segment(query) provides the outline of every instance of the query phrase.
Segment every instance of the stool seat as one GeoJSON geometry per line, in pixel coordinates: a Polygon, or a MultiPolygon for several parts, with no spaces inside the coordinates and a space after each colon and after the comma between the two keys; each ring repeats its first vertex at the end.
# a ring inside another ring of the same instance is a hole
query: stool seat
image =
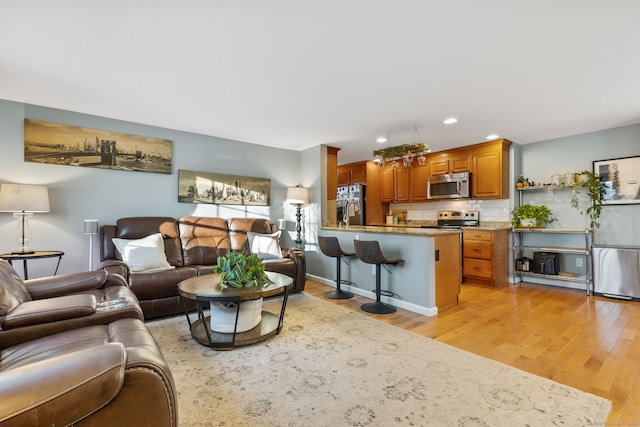
{"type": "Polygon", "coordinates": [[[396,265],[405,261],[398,258],[387,258],[383,254],[378,241],[370,241],[354,240],[354,248],[357,256],[362,262],[376,265],[376,288],[374,292],[376,295],[376,302],[363,304],[360,308],[364,311],[375,314],[387,314],[395,312],[397,310],[395,306],[381,302],[381,294],[392,296],[392,292],[381,290],[381,265],[396,265]]]}
{"type": "Polygon", "coordinates": [[[347,299],[353,297],[353,293],[342,290],[340,285],[343,283],[351,283],[346,281],[341,280],[341,261],[343,257],[353,256],[356,254],[352,253],[344,252],[340,246],[337,237],[332,237],[318,236],[318,241],[321,252],[326,256],[336,258],[336,288],[335,290],[324,293],[324,297],[331,299],[347,299]]]}

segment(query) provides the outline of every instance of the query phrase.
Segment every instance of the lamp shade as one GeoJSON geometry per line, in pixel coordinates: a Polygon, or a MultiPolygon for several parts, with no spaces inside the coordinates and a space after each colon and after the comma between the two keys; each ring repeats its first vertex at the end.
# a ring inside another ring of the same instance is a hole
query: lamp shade
{"type": "Polygon", "coordinates": [[[0,184],[0,211],[5,212],[50,212],[50,207],[47,187],[37,185],[15,184],[0,184]]]}
{"type": "Polygon", "coordinates": [[[301,187],[293,187],[287,189],[286,202],[293,205],[300,205],[305,204],[309,202],[308,189],[301,187]]]}

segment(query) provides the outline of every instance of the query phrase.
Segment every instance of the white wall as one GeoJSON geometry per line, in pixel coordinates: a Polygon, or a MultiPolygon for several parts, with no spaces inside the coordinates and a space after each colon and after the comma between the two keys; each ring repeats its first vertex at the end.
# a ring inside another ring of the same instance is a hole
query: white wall
{"type": "MultiPolygon", "coordinates": [[[[30,225],[34,236],[30,245],[37,250],[61,250],[65,252],[59,274],[88,269],[88,236],[83,234],[83,219],[97,218],[100,224],[114,224],[116,219],[128,216],[164,216],[177,217],[190,214],[229,217],[265,217],[276,223],[278,218],[287,218],[289,230],[295,229],[295,213],[292,207],[284,203],[286,188],[300,184],[300,153],[241,142],[42,107],[0,100],[0,142],[3,150],[0,159],[0,183],[40,184],[48,187],[51,205],[51,213],[34,215],[30,225]],[[29,163],[24,161],[23,122],[26,118],[173,140],[173,172],[169,174],[148,173],[29,163]],[[267,207],[220,206],[177,203],[178,169],[184,169],[267,178],[271,178],[271,205],[267,207]]],[[[0,213],[0,253],[9,252],[15,248],[14,229],[17,223],[10,213],[0,213]]],[[[29,260],[29,272],[31,277],[50,275],[55,267],[55,260],[29,260]]],[[[286,232],[283,238],[283,246],[289,246],[293,243],[286,232]]],[[[96,266],[98,254],[96,237],[94,264],[96,266]]]]}

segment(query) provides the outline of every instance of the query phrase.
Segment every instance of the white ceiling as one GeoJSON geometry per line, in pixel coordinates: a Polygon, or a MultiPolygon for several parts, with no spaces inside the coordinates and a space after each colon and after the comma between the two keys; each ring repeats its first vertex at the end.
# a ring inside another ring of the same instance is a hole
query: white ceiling
{"type": "Polygon", "coordinates": [[[414,127],[434,151],[481,142],[491,132],[521,144],[631,124],[640,122],[640,0],[229,0],[103,0],[0,0],[0,98],[254,143],[298,150],[322,144],[340,147],[339,164],[371,158],[377,136],[390,134],[389,146],[415,142],[414,127]],[[441,120],[452,115],[460,118],[457,124],[445,127],[441,120]]]}

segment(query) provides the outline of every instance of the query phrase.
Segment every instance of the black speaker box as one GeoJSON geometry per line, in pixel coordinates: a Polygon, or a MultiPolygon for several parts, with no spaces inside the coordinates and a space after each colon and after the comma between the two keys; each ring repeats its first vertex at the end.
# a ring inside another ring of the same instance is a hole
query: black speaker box
{"type": "Polygon", "coordinates": [[[559,271],[559,254],[551,252],[533,252],[533,264],[531,269],[534,273],[554,275],[557,275],[559,271]]]}

